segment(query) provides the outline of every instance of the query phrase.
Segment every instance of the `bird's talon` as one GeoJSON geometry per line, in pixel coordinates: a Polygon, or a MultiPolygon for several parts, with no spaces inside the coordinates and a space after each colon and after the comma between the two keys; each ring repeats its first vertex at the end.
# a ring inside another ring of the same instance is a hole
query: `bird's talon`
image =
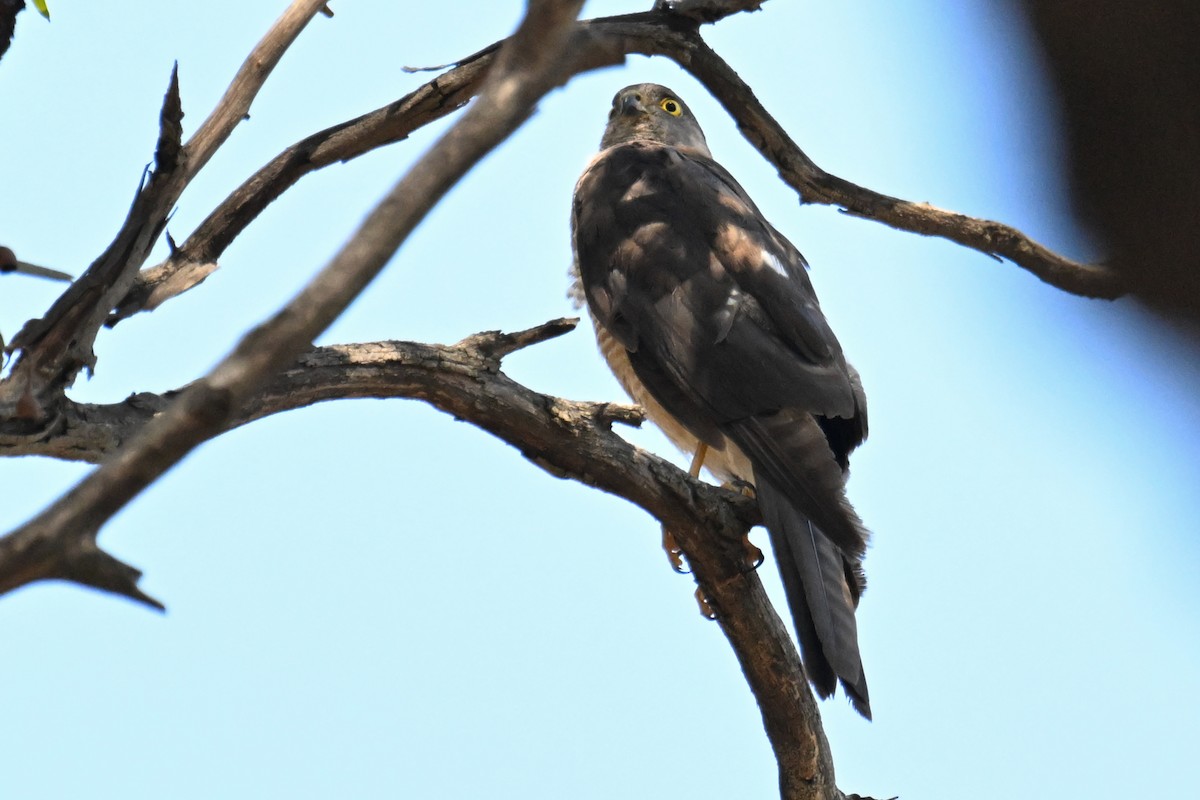
{"type": "Polygon", "coordinates": [[[717,619],[717,615],[705,593],[702,588],[698,586],[694,595],[699,607],[702,616],[711,621],[717,619]]]}
{"type": "Polygon", "coordinates": [[[733,479],[722,484],[722,488],[731,491],[736,492],[750,499],[757,499],[756,492],[754,485],[746,481],[739,479],[733,479]]]}
{"type": "Polygon", "coordinates": [[[694,478],[698,478],[709,449],[708,445],[701,441],[698,445],[689,469],[690,476],[694,478]]]}
{"type": "Polygon", "coordinates": [[[662,529],[662,546],[667,555],[673,570],[680,574],[688,574],[691,570],[684,569],[682,558],[683,551],[678,545],[673,534],[669,530],[665,525],[662,529]]]}
{"type": "Polygon", "coordinates": [[[765,557],[762,551],[750,541],[748,533],[742,537],[742,543],[744,552],[746,559],[751,565],[749,571],[754,571],[763,564],[765,557]]]}

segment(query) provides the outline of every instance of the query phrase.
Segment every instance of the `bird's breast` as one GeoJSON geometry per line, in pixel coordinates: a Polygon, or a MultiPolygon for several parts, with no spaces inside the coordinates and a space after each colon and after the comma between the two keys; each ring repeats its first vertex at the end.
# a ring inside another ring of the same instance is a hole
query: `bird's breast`
{"type": "MultiPolygon", "coordinates": [[[[694,455],[699,445],[699,439],[657,401],[637,376],[624,346],[592,316],[594,327],[600,351],[620,384],[633,401],[643,408],[648,419],[661,429],[670,441],[685,454],[694,455]]],[[[745,455],[729,439],[723,439],[720,447],[710,445],[704,464],[705,468],[718,479],[725,482],[737,480],[753,483],[753,469],[745,455]]]]}

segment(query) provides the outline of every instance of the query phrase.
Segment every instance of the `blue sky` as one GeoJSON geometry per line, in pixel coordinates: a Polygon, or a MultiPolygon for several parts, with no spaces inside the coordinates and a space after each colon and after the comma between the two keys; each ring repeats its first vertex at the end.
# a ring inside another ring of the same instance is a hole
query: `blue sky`
{"type": "MultiPolygon", "coordinates": [[[[719,629],[696,613],[690,581],[669,571],[653,520],[623,501],[544,474],[508,446],[413,401],[346,401],[269,418],[204,445],[104,528],[102,544],[146,572],[142,586],[169,606],[165,615],[70,585],[37,585],[0,598],[0,798],[773,797],[775,766],[754,704],[719,629]]],[[[843,790],[905,798],[1122,797],[1185,792],[1197,782],[1200,598],[1195,584],[1200,374],[1193,355],[1128,301],[1109,304],[1069,297],[982,255],[797,202],[704,91],[670,62],[634,57],[623,67],[582,76],[544,100],[537,115],[447,197],[322,343],[393,338],[452,342],[480,329],[522,328],[574,312],[565,298],[570,197],[575,178],[596,147],[612,93],[630,82],[662,81],[694,106],[714,152],[810,261],[823,308],[867,385],[872,437],[856,455],[849,494],[875,534],[859,625],[876,722],[866,724],[839,698],[822,705],[843,790]]],[[[1069,216],[1052,109],[1023,30],[998,3],[963,1],[775,3],[706,33],[797,141],[825,169],[880,191],[1010,223],[1074,257],[1100,252],[1069,216]]],[[[176,59],[190,133],[284,3],[96,4],[57,0],[51,25],[26,12],[0,68],[0,240],[25,259],[79,274],[115,233],[154,147],[157,109],[176,59]]],[[[247,329],[288,299],[338,248],[372,204],[434,140],[440,124],[386,150],[306,178],[241,237],[203,287],[101,335],[97,373],[71,394],[95,402],[179,386],[210,368],[247,329]]],[[[170,231],[181,240],[211,207],[281,148],[317,129],[394,100],[426,80],[400,67],[452,62],[513,29],[521,3],[335,3],[335,19],[317,18],[276,71],[243,125],[181,200],[170,231]]],[[[505,369],[534,389],[577,399],[621,399],[585,327],[509,358],[505,369]]],[[[3,530],[19,525],[85,474],[87,466],[23,458],[0,460],[3,530]]],[[[0,331],[8,336],[47,307],[60,287],[11,275],[0,279],[0,331]]],[[[643,9],[650,2],[589,2],[588,17],[643,9]]],[[[662,437],[642,430],[632,440],[670,456],[662,437]]],[[[774,597],[782,595],[771,563],[761,573],[774,597]]]]}

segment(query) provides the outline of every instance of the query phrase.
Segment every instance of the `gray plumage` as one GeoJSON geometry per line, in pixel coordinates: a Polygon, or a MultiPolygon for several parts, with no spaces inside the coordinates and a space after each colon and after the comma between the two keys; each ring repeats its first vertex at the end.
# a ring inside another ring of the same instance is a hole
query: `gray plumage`
{"type": "Polygon", "coordinates": [[[820,309],[800,252],[766,221],[737,181],[712,158],[699,125],[686,105],[666,87],[639,83],[616,94],[599,152],[576,185],[572,224],[579,290],[589,307],[603,354],[629,394],[682,450],[694,453],[701,441],[711,448],[704,464],[719,479],[754,483],[786,591],[809,678],[822,698],[832,694],[839,680],[857,710],[870,718],[869,698],[858,647],[854,612],[866,582],[860,566],[869,536],[844,494],[849,453],[867,436],[866,402],[857,373],[849,366],[820,309]]]}

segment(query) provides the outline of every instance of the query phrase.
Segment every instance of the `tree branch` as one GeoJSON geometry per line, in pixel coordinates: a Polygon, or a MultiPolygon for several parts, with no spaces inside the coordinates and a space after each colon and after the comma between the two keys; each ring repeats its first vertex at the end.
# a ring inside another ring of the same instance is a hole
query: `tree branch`
{"type": "Polygon", "coordinates": [[[111,326],[140,311],[147,311],[201,283],[217,266],[217,259],[259,214],[304,175],[330,165],[350,160],[380,147],[403,140],[415,130],[461,108],[479,91],[499,45],[494,45],[484,53],[468,58],[445,76],[428,83],[391,104],[313,134],[284,150],[234,191],[197,228],[167,260],[143,272],[130,292],[117,305],[106,323],[111,326]]]}
{"type": "Polygon", "coordinates": [[[52,420],[62,402],[62,391],[71,384],[80,369],[94,366],[93,342],[109,311],[128,293],[182,191],[242,118],[262,83],[303,27],[324,5],[318,0],[295,0],[257,46],[210,117],[186,145],[182,145],[182,110],[176,69],[173,73],[160,116],[160,132],[155,157],[155,168],[137,194],[125,222],[112,243],[68,290],[57,299],[44,318],[27,322],[7,349],[19,352],[9,375],[0,384],[0,418],[18,420],[34,426],[52,420]]]}
{"type": "MultiPolygon", "coordinates": [[[[310,349],[261,388],[227,419],[223,432],[272,415],[331,400],[362,398],[408,398],[434,401],[439,383],[468,371],[496,372],[500,360],[513,352],[574,330],[579,319],[559,319],[514,334],[491,331],[476,334],[453,346],[394,341],[329,346],[310,349]]],[[[133,394],[121,402],[106,404],[77,403],[69,400],[54,435],[38,437],[0,436],[0,453],[7,456],[33,455],[98,464],[134,438],[138,431],[190,387],[160,393],[144,392],[133,394]]],[[[606,424],[616,422],[637,426],[645,419],[639,407],[612,403],[573,403],[583,417],[606,424]]],[[[462,414],[446,405],[439,407],[473,422],[466,410],[462,414]]]]}
{"type": "Polygon", "coordinates": [[[653,7],[655,11],[667,12],[694,20],[699,23],[713,23],[728,16],[745,11],[759,11],[763,0],[656,0],[653,7]]]}
{"type": "Polygon", "coordinates": [[[200,126],[187,144],[187,180],[191,179],[203,168],[240,122],[247,118],[253,100],[285,53],[316,14],[323,13],[328,16],[328,10],[322,0],[294,0],[247,57],[210,115],[200,126]]]}
{"type": "MultiPolygon", "coordinates": [[[[500,370],[500,360],[509,353],[571,330],[578,320],[558,320],[518,333],[484,332],[450,346],[403,342],[383,342],[315,348],[299,357],[228,416],[221,431],[270,415],[332,399],[403,397],[424,400],[440,410],[478,426],[517,448],[527,459],[556,477],[572,479],[632,501],[672,530],[737,657],[761,711],[768,736],[778,757],[783,798],[837,798],[830,752],[820,724],[819,712],[794,646],[754,571],[746,569],[741,542],[748,529],[760,521],[755,503],[740,494],[697,481],[671,463],[631,445],[611,430],[612,421],[640,423],[640,413],[626,406],[571,401],[537,393],[512,380],[500,370]]],[[[21,452],[97,460],[172,409],[180,392],[163,396],[140,394],[107,406],[72,405],[59,437],[20,446],[21,452]]],[[[0,592],[39,579],[62,576],[58,561],[23,558],[11,548],[16,535],[0,539],[0,592]]],[[[69,576],[92,586],[100,583],[90,574],[69,576]]],[[[39,538],[40,552],[57,553],[39,538]]],[[[94,562],[74,565],[94,569],[94,562]]]]}
{"type": "Polygon", "coordinates": [[[12,250],[5,246],[0,246],[0,274],[17,273],[54,280],[73,282],[73,276],[60,271],[18,260],[12,250]]]}
{"type": "Polygon", "coordinates": [[[1122,274],[1106,266],[1076,262],[1046,248],[1010,226],[881,194],[826,172],[807,156],[758,100],[750,88],[719,55],[698,38],[688,60],[678,62],[704,84],[734,118],[743,134],[778,171],[782,179],[797,191],[802,202],[837,205],[852,214],[913,233],[941,237],[991,256],[1007,258],[1047,283],[1063,291],[1087,297],[1114,299],[1129,291],[1122,274]]]}

